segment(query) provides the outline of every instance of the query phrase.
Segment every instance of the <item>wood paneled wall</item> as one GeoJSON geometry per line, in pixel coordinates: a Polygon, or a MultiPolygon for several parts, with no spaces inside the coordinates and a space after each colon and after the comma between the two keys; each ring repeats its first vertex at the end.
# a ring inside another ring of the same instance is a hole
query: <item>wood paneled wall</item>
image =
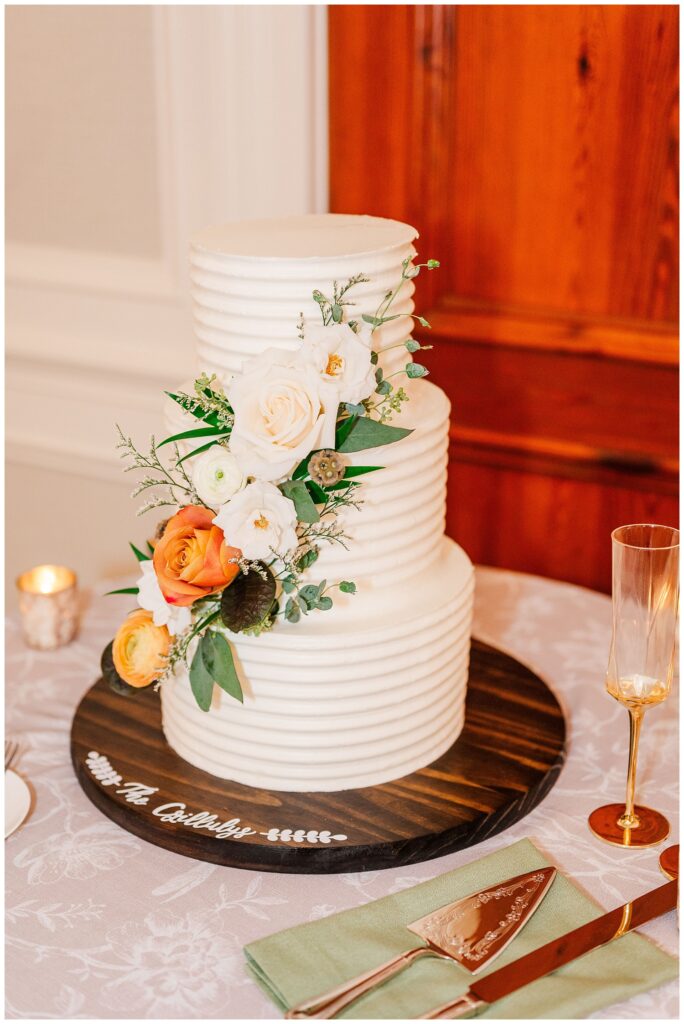
{"type": "Polygon", "coordinates": [[[432,323],[430,365],[434,380],[447,391],[453,403],[448,528],[478,562],[549,575],[608,591],[610,587],[610,531],[620,523],[646,521],[677,522],[678,349],[677,344],[677,157],[678,9],[674,6],[331,6],[329,12],[331,210],[362,212],[404,219],[420,229],[420,256],[440,258],[442,269],[419,279],[419,304],[432,323]]]}

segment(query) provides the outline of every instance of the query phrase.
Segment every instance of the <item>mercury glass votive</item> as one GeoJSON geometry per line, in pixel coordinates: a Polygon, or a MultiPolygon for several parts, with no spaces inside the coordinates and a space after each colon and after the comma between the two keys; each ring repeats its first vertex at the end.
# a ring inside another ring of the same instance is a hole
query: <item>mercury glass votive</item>
{"type": "Polygon", "coordinates": [[[69,643],[75,637],[78,626],[78,598],[76,573],[66,567],[46,564],[38,566],[21,574],[17,580],[20,613],[25,641],[30,647],[43,650],[50,650],[69,643]]]}

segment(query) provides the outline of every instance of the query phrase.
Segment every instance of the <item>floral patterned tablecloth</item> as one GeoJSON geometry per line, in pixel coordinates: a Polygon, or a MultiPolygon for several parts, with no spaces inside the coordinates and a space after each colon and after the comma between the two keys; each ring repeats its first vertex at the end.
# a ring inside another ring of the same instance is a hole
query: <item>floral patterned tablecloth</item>
{"type": "MultiPolygon", "coordinates": [[[[592,838],[585,823],[588,813],[599,803],[621,799],[624,790],[628,729],[627,714],[602,691],[610,628],[610,603],[607,597],[559,582],[490,569],[479,569],[474,635],[513,653],[547,680],[563,705],[569,725],[569,759],[550,795],[522,822],[476,847],[411,867],[359,874],[300,876],[242,871],[191,860],[145,843],[104,818],[81,792],[69,760],[69,726],[77,702],[96,677],[100,651],[113,635],[125,599],[93,597],[77,641],[55,653],[38,653],[24,647],[16,619],[9,619],[7,650],[7,733],[23,744],[18,770],[34,787],[35,803],[29,821],[6,842],[7,1016],[14,1018],[273,1018],[275,1010],[249,975],[242,954],[243,945],[269,933],[370,901],[421,882],[528,835],[565,872],[606,908],[659,884],[658,850],[619,851],[592,838]]],[[[664,811],[675,825],[677,810],[677,715],[675,694],[667,703],[649,712],[644,729],[637,787],[641,798],[664,811]]],[[[674,1018],[678,1014],[677,985],[673,983],[600,1013],[603,1017],[674,1018]]],[[[677,950],[678,930],[674,913],[642,929],[670,953],[677,950]]]]}

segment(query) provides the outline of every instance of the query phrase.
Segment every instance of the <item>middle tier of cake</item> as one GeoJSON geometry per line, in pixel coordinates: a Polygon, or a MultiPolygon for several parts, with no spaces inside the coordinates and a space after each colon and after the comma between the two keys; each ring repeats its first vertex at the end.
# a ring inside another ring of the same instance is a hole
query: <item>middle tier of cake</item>
{"type": "MultiPolygon", "coordinates": [[[[307,582],[352,580],[361,588],[379,589],[406,581],[407,564],[421,571],[429,567],[439,555],[445,526],[448,443],[450,403],[442,389],[424,380],[409,381],[406,389],[410,398],[391,422],[392,426],[409,428],[413,433],[395,443],[346,455],[345,459],[351,466],[378,466],[382,468],[361,477],[358,489],[359,507],[342,509],[338,519],[348,539],[342,544],[321,543],[319,560],[307,572],[307,582]]],[[[168,399],[165,418],[170,431],[177,432],[197,424],[168,399]]],[[[185,442],[183,451],[191,450],[185,442]]]]}

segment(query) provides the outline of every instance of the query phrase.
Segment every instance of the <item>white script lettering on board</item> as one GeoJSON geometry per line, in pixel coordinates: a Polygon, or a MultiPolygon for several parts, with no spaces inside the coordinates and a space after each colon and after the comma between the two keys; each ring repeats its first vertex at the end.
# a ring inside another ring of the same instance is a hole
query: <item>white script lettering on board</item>
{"type": "MultiPolygon", "coordinates": [[[[335,841],[344,841],[349,837],[341,834],[333,834],[328,830],[311,830],[274,827],[265,832],[259,832],[243,824],[238,817],[222,822],[215,813],[204,811],[191,811],[184,802],[168,802],[150,809],[153,816],[168,824],[177,824],[184,828],[201,829],[212,833],[213,838],[238,840],[250,835],[261,835],[271,842],[306,844],[328,844],[335,841]]],[[[159,789],[137,782],[123,782],[122,776],[116,772],[106,756],[90,751],[85,760],[85,764],[95,779],[104,787],[117,787],[114,791],[117,795],[121,795],[126,802],[141,806],[149,806],[150,797],[157,793],[159,789]]]]}

